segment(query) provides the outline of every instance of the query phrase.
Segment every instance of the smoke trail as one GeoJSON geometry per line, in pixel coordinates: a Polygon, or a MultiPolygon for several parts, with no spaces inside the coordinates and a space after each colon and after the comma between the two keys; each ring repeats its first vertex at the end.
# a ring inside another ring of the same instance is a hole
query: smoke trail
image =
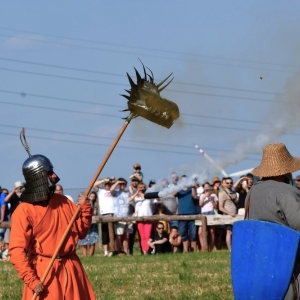
{"type": "Polygon", "coordinates": [[[200,185],[204,184],[207,180],[207,173],[206,171],[204,172],[199,173],[201,174],[194,173],[185,175],[187,176],[187,177],[185,181],[181,181],[183,180],[179,179],[177,185],[170,183],[167,187],[163,187],[162,185],[162,181],[163,179],[156,180],[156,184],[152,186],[153,187],[147,189],[146,193],[157,192],[159,192],[159,197],[164,197],[171,196],[176,192],[180,190],[184,187],[190,187],[195,186],[196,181],[200,185]]]}
{"type": "Polygon", "coordinates": [[[287,132],[291,132],[300,127],[300,119],[299,115],[300,111],[300,71],[287,81],[282,95],[277,95],[273,104],[265,117],[263,118],[264,122],[258,129],[258,134],[250,136],[245,140],[240,142],[235,146],[233,154],[231,154],[219,160],[219,164],[224,168],[231,164],[234,164],[246,158],[247,152],[261,152],[264,146],[277,141],[279,138],[287,132]]]}

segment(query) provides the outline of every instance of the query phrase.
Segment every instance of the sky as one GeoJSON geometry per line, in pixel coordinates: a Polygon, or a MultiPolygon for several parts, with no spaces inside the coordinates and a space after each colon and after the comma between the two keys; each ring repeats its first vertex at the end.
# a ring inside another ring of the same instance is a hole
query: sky
{"type": "Polygon", "coordinates": [[[300,3],[296,1],[198,1],[73,1],[29,2],[17,1],[0,1],[0,162],[1,168],[0,185],[11,190],[15,181],[23,180],[22,165],[28,156],[20,142],[19,133],[24,126],[32,154],[43,154],[51,160],[64,188],[86,188],[90,182],[128,115],[123,109],[127,109],[127,100],[120,95],[130,88],[126,71],[136,80],[133,66],[142,74],[141,61],[152,70],[156,84],[173,72],[174,80],[160,95],[176,103],[180,111],[180,117],[169,130],[140,117],[132,120],[99,177],[114,176],[128,178],[133,171],[132,164],[140,162],[146,183],[151,179],[159,180],[168,176],[173,170],[181,174],[198,174],[203,181],[219,174],[205,158],[194,148],[194,144],[198,145],[221,166],[225,169],[228,174],[259,166],[264,145],[276,142],[284,142],[292,155],[300,157],[299,142],[300,128],[300,37],[300,3]]]}

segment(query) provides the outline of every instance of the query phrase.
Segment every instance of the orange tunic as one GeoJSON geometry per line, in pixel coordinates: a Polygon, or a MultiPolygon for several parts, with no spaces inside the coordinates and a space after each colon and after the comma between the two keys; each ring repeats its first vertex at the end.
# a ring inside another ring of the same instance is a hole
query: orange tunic
{"type": "MultiPolygon", "coordinates": [[[[9,245],[10,261],[14,266],[18,273],[20,278],[24,281],[23,300],[32,299],[34,293],[33,290],[43,275],[59,242],[77,207],[63,195],[53,194],[47,206],[40,203],[21,203],[14,212],[12,216],[12,224],[10,241],[9,245]]],[[[63,299],[67,300],[96,299],[90,283],[79,259],[75,252],[78,239],[83,239],[89,231],[92,217],[92,208],[87,200],[81,207],[81,211],[77,219],[74,223],[67,237],[58,254],[58,256],[44,283],[44,291],[40,293],[37,299],[63,299]]]]}

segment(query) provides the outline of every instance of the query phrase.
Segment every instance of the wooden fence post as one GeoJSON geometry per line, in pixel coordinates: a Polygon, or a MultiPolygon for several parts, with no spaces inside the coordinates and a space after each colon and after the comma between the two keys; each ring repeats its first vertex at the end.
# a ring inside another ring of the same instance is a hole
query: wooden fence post
{"type": "Polygon", "coordinates": [[[113,252],[115,251],[115,247],[114,232],[114,223],[110,222],[108,223],[109,235],[109,241],[110,241],[109,243],[110,251],[113,252]]]}
{"type": "Polygon", "coordinates": [[[205,215],[202,215],[201,219],[202,223],[202,228],[203,242],[203,246],[202,244],[203,248],[202,251],[206,251],[207,253],[208,249],[208,240],[207,223],[207,219],[205,215]]]}

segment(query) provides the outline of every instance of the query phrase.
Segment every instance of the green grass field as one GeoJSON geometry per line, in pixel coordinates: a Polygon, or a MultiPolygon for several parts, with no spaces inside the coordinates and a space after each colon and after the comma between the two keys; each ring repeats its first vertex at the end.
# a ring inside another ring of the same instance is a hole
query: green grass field
{"type": "MultiPolygon", "coordinates": [[[[103,257],[103,252],[97,251],[94,257],[82,258],[81,259],[96,294],[97,299],[105,299],[109,300],[116,299],[159,299],[163,300],[168,299],[233,299],[231,284],[230,269],[230,253],[225,250],[208,253],[171,254],[142,256],[136,251],[134,256],[112,257],[103,257]]],[[[0,261],[0,299],[21,299],[23,283],[18,277],[16,272],[11,264],[7,262],[0,261]]]]}

